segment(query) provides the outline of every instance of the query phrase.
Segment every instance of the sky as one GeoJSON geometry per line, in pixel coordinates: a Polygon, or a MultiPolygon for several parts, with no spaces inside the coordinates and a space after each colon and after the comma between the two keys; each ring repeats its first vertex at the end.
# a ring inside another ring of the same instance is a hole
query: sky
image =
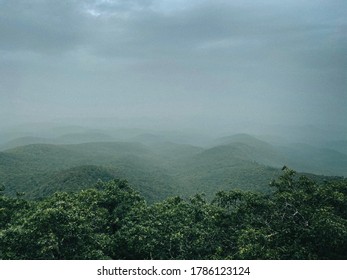
{"type": "Polygon", "coordinates": [[[248,124],[263,125],[316,125],[324,128],[334,125],[346,128],[347,112],[347,0],[262,0],[84,0],[55,1],[51,0],[0,0],[0,126],[27,122],[91,120],[138,126],[153,124],[178,128],[215,130],[248,124]]]}

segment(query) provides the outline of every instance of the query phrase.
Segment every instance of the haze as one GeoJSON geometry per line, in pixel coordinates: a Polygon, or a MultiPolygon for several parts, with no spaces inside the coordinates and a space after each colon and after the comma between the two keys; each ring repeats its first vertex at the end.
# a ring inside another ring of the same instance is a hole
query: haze
{"type": "Polygon", "coordinates": [[[140,0],[114,1],[110,0],[64,1],[38,0],[0,0],[0,126],[4,127],[30,122],[44,122],[89,123],[122,127],[180,129],[188,131],[222,132],[251,127],[259,133],[269,127],[305,126],[310,125],[325,131],[337,131],[342,135],[346,133],[347,107],[347,2],[335,0],[323,1],[253,1],[244,0],[228,1],[140,0]]]}

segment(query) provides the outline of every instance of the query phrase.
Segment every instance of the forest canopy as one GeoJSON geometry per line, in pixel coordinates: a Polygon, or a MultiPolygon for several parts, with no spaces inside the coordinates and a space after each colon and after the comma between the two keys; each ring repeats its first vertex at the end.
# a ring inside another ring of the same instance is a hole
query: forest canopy
{"type": "Polygon", "coordinates": [[[304,176],[298,176],[292,169],[284,168],[282,175],[271,183],[272,192],[261,193],[231,190],[217,192],[212,200],[207,200],[201,193],[186,200],[178,196],[168,198],[156,203],[150,204],[124,180],[100,181],[92,188],[73,193],[59,192],[38,200],[26,200],[19,192],[15,198],[5,195],[3,187],[0,192],[0,259],[158,259],[347,259],[347,181],[343,179],[318,183],[304,176]]]}

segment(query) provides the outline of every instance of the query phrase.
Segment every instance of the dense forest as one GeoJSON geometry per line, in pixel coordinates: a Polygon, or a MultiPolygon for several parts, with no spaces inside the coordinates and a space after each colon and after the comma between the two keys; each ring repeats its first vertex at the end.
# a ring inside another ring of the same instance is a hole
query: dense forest
{"type": "Polygon", "coordinates": [[[0,197],[0,259],[347,259],[347,181],[343,179],[317,182],[297,174],[291,169],[284,167],[281,175],[270,183],[269,192],[258,192],[230,190],[217,192],[212,200],[206,199],[202,193],[185,200],[177,195],[154,203],[149,203],[124,180],[99,181],[94,187],[74,192],[57,192],[49,196],[35,200],[25,200],[20,192],[14,197],[6,195],[3,186],[0,197]]]}

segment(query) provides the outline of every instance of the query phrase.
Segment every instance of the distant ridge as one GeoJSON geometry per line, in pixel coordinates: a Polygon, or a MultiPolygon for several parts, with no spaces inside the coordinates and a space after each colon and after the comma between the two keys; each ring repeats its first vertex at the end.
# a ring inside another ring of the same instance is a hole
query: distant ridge
{"type": "Polygon", "coordinates": [[[275,147],[268,143],[248,134],[237,134],[229,136],[220,138],[216,140],[216,143],[219,143],[219,145],[224,147],[225,152],[233,152],[235,156],[245,160],[254,161],[258,163],[274,167],[278,167],[282,166],[287,161],[286,157],[279,152],[275,147]]]}
{"type": "Polygon", "coordinates": [[[24,136],[26,137],[21,137],[8,141],[0,146],[0,150],[5,150],[14,148],[19,146],[23,146],[33,144],[55,144],[55,140],[53,139],[40,137],[28,136],[24,136]]]}
{"type": "MultiPolygon", "coordinates": [[[[32,143],[37,141],[54,141],[52,139],[37,137],[25,137],[12,141],[15,146],[25,142],[30,144],[0,151],[0,183],[5,185],[7,193],[14,195],[17,191],[26,193],[28,198],[37,198],[51,193],[55,190],[70,191],[86,187],[99,179],[106,179],[113,178],[126,179],[151,202],[168,196],[179,195],[187,197],[196,193],[205,193],[210,198],[218,190],[238,189],[265,192],[271,191],[268,187],[269,182],[280,174],[280,169],[285,165],[300,172],[333,176],[346,176],[347,168],[347,155],[336,150],[323,147],[317,147],[307,144],[288,144],[284,146],[274,145],[248,134],[237,134],[216,139],[209,147],[205,148],[192,145],[173,142],[171,136],[167,138],[151,133],[141,133],[129,136],[129,140],[124,139],[126,135],[117,135],[122,141],[107,141],[116,138],[116,132],[104,133],[88,131],[71,134],[63,134],[59,141],[83,141],[83,143],[58,144],[54,143],[32,143]]],[[[345,142],[337,142],[336,146],[343,148],[345,142]]]]}

